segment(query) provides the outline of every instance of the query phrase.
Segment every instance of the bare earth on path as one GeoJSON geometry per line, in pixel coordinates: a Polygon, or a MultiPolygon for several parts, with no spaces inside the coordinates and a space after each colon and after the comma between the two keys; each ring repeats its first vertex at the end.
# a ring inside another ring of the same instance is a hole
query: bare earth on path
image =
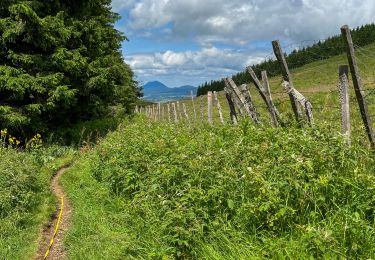
{"type": "Polygon", "coordinates": [[[64,197],[64,202],[63,211],[58,231],[54,240],[54,243],[51,248],[47,259],[65,259],[65,251],[63,243],[63,239],[64,235],[68,229],[71,217],[72,209],[70,204],[59,182],[60,177],[68,168],[67,166],[60,168],[52,178],[51,185],[53,192],[58,199],[56,210],[51,218],[50,222],[43,228],[43,232],[42,237],[39,243],[39,248],[36,257],[33,259],[38,260],[43,259],[54,233],[60,211],[61,203],[61,197],[64,197]]]}

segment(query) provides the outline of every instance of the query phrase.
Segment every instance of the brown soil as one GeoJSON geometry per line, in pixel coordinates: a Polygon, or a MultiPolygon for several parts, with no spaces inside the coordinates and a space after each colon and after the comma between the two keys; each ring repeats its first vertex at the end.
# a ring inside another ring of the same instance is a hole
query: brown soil
{"type": "Polygon", "coordinates": [[[65,259],[65,251],[63,243],[63,239],[64,235],[68,229],[71,217],[72,209],[70,204],[59,182],[60,177],[67,169],[67,167],[63,167],[58,171],[56,173],[52,179],[51,183],[51,187],[54,193],[58,199],[56,210],[51,218],[50,222],[43,228],[41,242],[40,240],[38,252],[34,259],[39,260],[43,259],[54,233],[60,211],[61,203],[61,197],[65,198],[64,199],[64,204],[62,216],[60,222],[59,228],[48,256],[46,259],[65,259]]]}

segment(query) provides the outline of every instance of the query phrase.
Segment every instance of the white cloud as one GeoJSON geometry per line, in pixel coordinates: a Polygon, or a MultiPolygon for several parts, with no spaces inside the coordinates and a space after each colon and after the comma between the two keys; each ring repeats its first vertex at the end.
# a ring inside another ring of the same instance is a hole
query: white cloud
{"type": "Polygon", "coordinates": [[[127,62],[140,77],[141,80],[150,80],[162,77],[168,75],[172,78],[168,80],[172,86],[183,85],[183,79],[191,77],[188,82],[192,82],[196,84],[202,83],[202,79],[207,80],[224,77],[238,72],[244,69],[247,65],[259,62],[263,60],[263,53],[257,56],[250,56],[249,54],[231,49],[219,49],[215,47],[207,47],[197,51],[175,52],[171,51],[152,53],[148,53],[129,55],[126,59],[127,62]]]}
{"type": "Polygon", "coordinates": [[[135,3],[138,1],[134,0],[112,0],[112,7],[115,12],[119,12],[123,10],[124,9],[133,8],[135,3]]]}
{"type": "MultiPolygon", "coordinates": [[[[118,12],[126,12],[129,19],[125,21],[126,34],[135,37],[147,37],[150,41],[154,40],[162,43],[172,41],[181,42],[185,40],[196,43],[201,49],[197,51],[190,51],[176,52],[172,50],[163,52],[134,54],[125,58],[142,81],[162,79],[175,86],[181,83],[200,83],[206,80],[215,79],[241,71],[247,65],[261,61],[264,56],[272,51],[271,40],[278,39],[285,44],[297,43],[306,40],[323,39],[329,36],[340,33],[340,27],[346,23],[352,27],[367,23],[374,22],[375,6],[375,0],[226,0],[114,0],[112,5],[114,10],[118,12]],[[269,42],[267,51],[257,49],[259,43],[269,42]],[[232,46],[221,48],[215,46],[232,46]]],[[[298,44],[289,46],[297,47],[298,44]]]]}
{"type": "Polygon", "coordinates": [[[371,0],[241,0],[228,1],[224,0],[141,0],[137,1],[115,0],[113,4],[116,11],[120,8],[128,9],[130,16],[129,27],[134,30],[156,28],[167,25],[171,26],[173,34],[177,37],[185,37],[193,35],[199,43],[210,42],[230,42],[234,43],[247,42],[255,40],[271,40],[277,38],[293,41],[308,39],[319,39],[339,32],[339,27],[344,24],[355,26],[374,21],[375,1],[371,0]]]}

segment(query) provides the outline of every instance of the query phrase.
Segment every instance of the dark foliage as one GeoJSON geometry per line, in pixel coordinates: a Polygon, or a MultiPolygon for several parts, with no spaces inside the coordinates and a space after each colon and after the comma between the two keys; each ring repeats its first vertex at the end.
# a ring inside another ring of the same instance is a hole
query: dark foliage
{"type": "Polygon", "coordinates": [[[30,1],[12,0],[2,0],[0,9],[0,129],[6,128],[21,136],[26,136],[33,132],[45,132],[51,129],[69,126],[83,120],[89,120],[103,116],[107,113],[109,105],[122,105],[129,114],[141,92],[133,78],[133,74],[128,65],[124,63],[120,48],[121,42],[127,38],[113,27],[114,23],[120,17],[111,11],[110,0],[90,0],[86,1],[68,0],[36,0],[30,1]]]}

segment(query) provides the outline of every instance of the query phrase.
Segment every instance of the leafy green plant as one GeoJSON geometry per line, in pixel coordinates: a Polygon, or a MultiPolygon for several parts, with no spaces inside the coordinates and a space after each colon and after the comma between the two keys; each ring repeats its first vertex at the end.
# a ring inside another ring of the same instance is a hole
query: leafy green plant
{"type": "MultiPolygon", "coordinates": [[[[180,124],[152,123],[141,117],[132,122],[126,122],[116,131],[112,133],[92,152],[83,158],[84,170],[79,166],[65,176],[65,184],[76,199],[76,207],[81,207],[80,202],[93,200],[80,192],[79,184],[75,185],[72,179],[83,178],[91,183],[92,188],[84,186],[88,194],[95,194],[95,190],[101,190],[102,203],[95,204],[93,211],[104,212],[116,221],[109,225],[92,220],[93,224],[76,225],[68,239],[68,244],[72,249],[70,256],[79,258],[81,247],[93,257],[102,257],[101,253],[95,253],[89,242],[80,242],[77,238],[88,229],[95,234],[97,229],[105,226],[107,234],[122,234],[127,237],[126,242],[116,244],[116,251],[111,245],[110,236],[108,242],[102,241],[105,254],[117,252],[114,258],[132,257],[137,258],[206,258],[211,255],[221,259],[251,257],[283,257],[287,256],[324,258],[330,257],[367,258],[375,255],[373,245],[375,241],[374,220],[375,199],[373,192],[375,181],[373,174],[375,163],[370,151],[360,146],[347,147],[341,137],[324,130],[290,128],[286,129],[256,128],[245,121],[239,127],[225,126],[188,126],[180,124]],[[237,241],[228,244],[224,241],[237,241]]],[[[87,215],[81,211],[76,218],[79,224],[87,215]]]]}
{"type": "Polygon", "coordinates": [[[55,199],[50,189],[50,178],[59,167],[70,159],[68,155],[74,153],[70,148],[55,146],[41,146],[41,136],[37,133],[28,145],[28,149],[22,151],[15,141],[13,143],[8,139],[15,140],[4,130],[2,129],[0,143],[0,254],[3,259],[12,259],[33,258],[38,247],[37,243],[42,225],[49,221],[50,216],[54,211],[55,199]]]}

